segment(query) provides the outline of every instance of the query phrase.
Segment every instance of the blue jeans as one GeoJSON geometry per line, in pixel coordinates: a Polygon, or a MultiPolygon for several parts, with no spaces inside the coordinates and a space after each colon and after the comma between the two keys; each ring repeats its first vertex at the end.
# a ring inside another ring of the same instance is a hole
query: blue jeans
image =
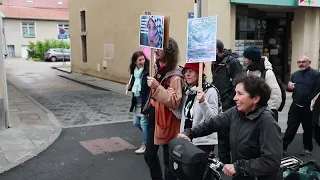
{"type": "Polygon", "coordinates": [[[148,120],[148,116],[141,114],[141,97],[136,97],[137,102],[136,104],[134,116],[133,125],[135,126],[143,132],[143,139],[142,144],[145,145],[146,145],[147,139],[147,128],[148,120]]]}
{"type": "Polygon", "coordinates": [[[147,139],[147,131],[148,117],[146,116],[139,116],[135,115],[134,118],[133,125],[135,126],[142,131],[143,135],[142,142],[143,145],[146,145],[147,139]]]}

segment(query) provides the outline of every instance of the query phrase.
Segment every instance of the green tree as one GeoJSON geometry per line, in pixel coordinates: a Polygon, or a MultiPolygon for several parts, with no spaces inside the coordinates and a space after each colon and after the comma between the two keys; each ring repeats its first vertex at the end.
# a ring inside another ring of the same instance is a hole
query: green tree
{"type": "Polygon", "coordinates": [[[28,58],[30,58],[40,60],[44,59],[44,53],[48,51],[49,49],[54,48],[65,48],[69,49],[70,47],[69,42],[55,39],[47,39],[43,41],[38,41],[35,43],[30,41],[29,44],[27,51],[28,51],[28,58]]]}

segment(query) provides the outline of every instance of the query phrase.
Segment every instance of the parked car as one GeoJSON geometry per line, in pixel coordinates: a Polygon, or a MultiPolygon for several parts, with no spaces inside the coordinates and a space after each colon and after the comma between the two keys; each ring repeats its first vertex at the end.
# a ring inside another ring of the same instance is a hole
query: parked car
{"type": "Polygon", "coordinates": [[[54,49],[50,49],[45,53],[44,54],[44,58],[47,62],[48,61],[54,62],[58,60],[70,61],[70,49],[58,48],[52,48],[54,49]]]}

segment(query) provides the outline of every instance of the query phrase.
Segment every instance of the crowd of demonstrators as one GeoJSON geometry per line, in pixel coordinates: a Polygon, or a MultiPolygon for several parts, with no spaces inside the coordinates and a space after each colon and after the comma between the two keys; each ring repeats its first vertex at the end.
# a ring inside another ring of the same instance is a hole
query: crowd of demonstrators
{"type": "Polygon", "coordinates": [[[147,95],[150,90],[150,89],[147,84],[147,78],[149,74],[149,62],[141,51],[137,51],[132,55],[130,67],[129,66],[131,77],[132,77],[130,83],[126,85],[126,89],[130,91],[132,91],[132,98],[130,112],[134,112],[133,122],[134,126],[135,126],[142,131],[143,136],[142,141],[142,145],[139,149],[134,152],[137,154],[143,154],[145,151],[147,139],[147,132],[148,116],[149,115],[142,111],[147,102],[147,95]]]}
{"type": "Polygon", "coordinates": [[[263,59],[259,48],[256,46],[251,46],[246,49],[245,50],[243,54],[244,58],[244,61],[247,67],[247,73],[250,74],[255,75],[264,79],[271,89],[271,94],[269,102],[268,100],[268,105],[275,115],[276,117],[277,122],[278,120],[278,110],[280,106],[282,101],[281,90],[276,78],[276,77],[272,69],[272,65],[265,56],[263,59]],[[262,74],[265,73],[264,75],[262,74]]]}
{"type": "MultiPolygon", "coordinates": [[[[198,125],[207,119],[209,119],[217,115],[222,111],[222,107],[218,91],[211,83],[206,82],[205,74],[199,74],[199,63],[186,63],[183,69],[183,73],[185,77],[186,85],[184,89],[184,95],[182,101],[182,115],[180,129],[182,133],[186,129],[191,128],[198,125]],[[199,76],[203,76],[202,88],[198,87],[199,76]]],[[[218,144],[217,134],[214,133],[204,137],[193,139],[193,144],[197,146],[205,152],[210,153],[214,151],[214,145],[218,144]]],[[[203,63],[203,73],[205,66],[203,63]]]]}
{"type": "Polygon", "coordinates": [[[244,179],[249,180],[253,179],[276,180],[282,179],[282,174],[280,168],[280,164],[282,156],[282,139],[281,130],[275,119],[274,113],[270,109],[267,104],[270,97],[271,91],[270,87],[266,84],[264,80],[256,76],[251,75],[247,76],[246,73],[243,77],[241,76],[235,80],[236,87],[234,101],[236,102],[236,106],[210,119],[191,129],[189,129],[178,135],[178,137],[190,140],[194,138],[202,137],[213,133],[223,129],[229,132],[230,138],[232,161],[224,166],[222,171],[229,176],[237,175],[233,178],[236,180],[240,180],[244,179]]]}
{"type": "Polygon", "coordinates": [[[169,38],[168,46],[164,48],[164,50],[155,50],[156,58],[156,70],[155,77],[148,77],[148,84],[152,91],[151,112],[149,117],[147,145],[145,155],[144,153],[145,160],[149,167],[152,179],[163,179],[161,167],[157,153],[160,145],[162,146],[165,169],[165,180],[176,179],[171,173],[168,166],[169,160],[168,145],[169,141],[176,137],[180,130],[180,119],[175,115],[174,111],[179,109],[182,97],[184,80],[182,73],[182,68],[178,67],[179,50],[177,42],[173,39],[169,38]]]}
{"type": "Polygon", "coordinates": [[[149,63],[141,51],[135,52],[131,58],[130,71],[132,79],[126,88],[133,93],[130,111],[134,111],[134,124],[143,132],[142,145],[135,154],[143,154],[153,180],[175,180],[168,167],[169,160],[168,145],[170,141],[177,136],[191,140],[193,144],[208,153],[214,151],[214,146],[218,143],[218,157],[225,165],[223,171],[227,176],[237,174],[237,179],[247,179],[253,177],[265,177],[262,179],[279,179],[281,174],[279,167],[282,156],[286,154],[287,148],[294,138],[298,128],[301,122],[304,130],[303,139],[304,149],[300,155],[307,156],[312,155],[312,137],[320,144],[320,73],[310,67],[311,60],[306,55],[298,59],[299,70],[292,74],[287,90],[293,92],[293,100],[288,113],[287,129],[283,138],[278,123],[278,110],[282,102],[282,92],[271,64],[266,57],[262,57],[261,52],[256,46],[250,46],[244,52],[244,61],[247,69],[243,68],[236,54],[224,48],[223,42],[217,39],[217,60],[213,62],[211,68],[213,79],[212,83],[207,83],[205,74],[199,74],[199,63],[186,63],[183,68],[178,66],[179,56],[179,48],[175,39],[169,38],[168,45],[162,50],[155,50],[155,77],[149,77],[149,63]],[[161,145],[163,149],[163,158],[165,170],[164,179],[157,151],[161,145]],[[199,79],[202,75],[202,88],[199,87],[199,79]]]}
{"type": "MultiPolygon", "coordinates": [[[[233,83],[233,80],[238,74],[243,72],[243,68],[239,60],[237,55],[229,50],[226,50],[222,41],[217,39],[216,52],[217,56],[216,61],[213,61],[211,68],[213,78],[212,83],[218,89],[221,98],[222,106],[223,111],[226,111],[236,105],[233,99],[235,95],[235,87],[233,83]]],[[[224,163],[230,163],[231,161],[230,151],[229,134],[227,130],[222,129],[218,133],[218,155],[220,160],[224,163]]]]}
{"type": "Polygon", "coordinates": [[[304,149],[301,153],[302,156],[311,156],[313,148],[313,144],[312,140],[313,138],[313,134],[312,113],[310,109],[311,100],[314,98],[316,89],[316,84],[319,78],[319,71],[315,70],[310,67],[311,61],[310,57],[304,56],[300,56],[297,62],[299,70],[293,73],[288,84],[288,91],[293,92],[292,96],[293,100],[289,110],[288,115],[287,128],[283,138],[283,154],[285,155],[288,147],[294,138],[299,127],[302,123],[303,131],[303,145],[304,149]]]}

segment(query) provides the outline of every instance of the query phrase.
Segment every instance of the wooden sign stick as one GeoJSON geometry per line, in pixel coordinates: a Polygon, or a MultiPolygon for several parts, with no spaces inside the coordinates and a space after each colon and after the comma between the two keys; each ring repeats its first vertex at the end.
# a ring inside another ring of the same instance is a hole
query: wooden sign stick
{"type": "Polygon", "coordinates": [[[151,48],[151,53],[149,65],[149,77],[154,77],[154,73],[153,75],[154,69],[154,50],[155,49],[151,48]]]}
{"type": "Polygon", "coordinates": [[[199,65],[199,76],[198,80],[199,78],[198,83],[198,87],[201,88],[202,88],[203,74],[203,62],[200,62],[199,65]]]}

